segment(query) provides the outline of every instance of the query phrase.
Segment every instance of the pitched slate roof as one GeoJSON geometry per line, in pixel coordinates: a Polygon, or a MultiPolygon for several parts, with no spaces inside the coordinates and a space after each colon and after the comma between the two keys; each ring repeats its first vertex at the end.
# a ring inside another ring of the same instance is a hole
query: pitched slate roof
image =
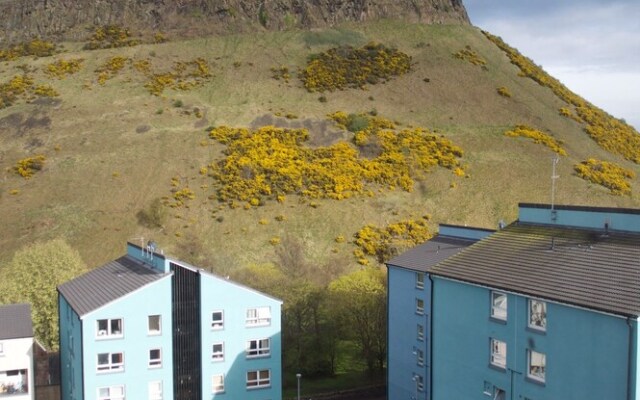
{"type": "Polygon", "coordinates": [[[511,225],[436,265],[429,271],[434,275],[450,278],[593,309],[626,316],[640,316],[640,234],[596,229],[582,229],[515,222],[511,225]]]}
{"type": "Polygon", "coordinates": [[[33,337],[33,330],[30,306],[29,304],[11,304],[0,306],[0,340],[24,338],[33,337]]]}
{"type": "Polygon", "coordinates": [[[425,272],[438,263],[460,252],[477,241],[473,239],[464,239],[455,237],[440,235],[436,235],[431,239],[424,243],[408,250],[387,262],[387,265],[425,272]]]}
{"type": "Polygon", "coordinates": [[[146,285],[160,279],[167,275],[153,270],[131,256],[123,256],[83,275],[59,286],[58,290],[80,317],[146,285]]]}

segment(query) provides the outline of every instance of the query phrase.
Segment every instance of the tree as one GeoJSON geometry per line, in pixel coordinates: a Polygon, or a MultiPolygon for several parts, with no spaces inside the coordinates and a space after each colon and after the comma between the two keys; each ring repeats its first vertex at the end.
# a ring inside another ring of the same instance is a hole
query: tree
{"type": "Polygon", "coordinates": [[[56,287],[86,271],[86,267],[78,252],[71,248],[63,239],[57,239],[42,243],[38,243],[25,247],[15,253],[11,261],[4,267],[0,269],[0,303],[6,304],[13,303],[30,303],[36,338],[48,349],[57,350],[59,345],[57,293],[56,287]]]}
{"type": "Polygon", "coordinates": [[[377,369],[382,373],[386,356],[386,334],[387,328],[386,315],[386,273],[380,268],[369,267],[357,271],[334,280],[329,286],[330,295],[334,309],[338,312],[342,321],[342,325],[346,332],[357,341],[370,373],[377,369]]]}

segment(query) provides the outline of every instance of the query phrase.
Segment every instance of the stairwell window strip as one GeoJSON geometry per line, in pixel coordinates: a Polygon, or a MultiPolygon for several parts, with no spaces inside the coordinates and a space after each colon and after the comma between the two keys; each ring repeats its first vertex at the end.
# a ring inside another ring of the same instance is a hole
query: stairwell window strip
{"type": "Polygon", "coordinates": [[[491,365],[498,367],[502,369],[506,369],[507,349],[507,343],[497,339],[491,338],[490,343],[491,347],[490,349],[491,353],[490,360],[491,365]]]}
{"type": "Polygon", "coordinates": [[[259,307],[247,309],[246,316],[246,326],[266,326],[270,325],[271,321],[271,312],[270,307],[259,307]]]}
{"type": "Polygon", "coordinates": [[[529,322],[528,326],[535,330],[542,331],[546,331],[547,322],[546,313],[546,302],[538,300],[529,299],[529,322]]]}
{"type": "Polygon", "coordinates": [[[113,353],[99,353],[97,356],[97,372],[118,372],[124,370],[124,354],[121,352],[115,352],[113,353]]]}
{"type": "Polygon", "coordinates": [[[506,321],[507,319],[507,295],[504,293],[496,291],[491,291],[491,317],[499,320],[506,321]]]}
{"type": "Polygon", "coordinates": [[[123,335],[123,321],[120,317],[115,319],[103,319],[97,320],[96,327],[96,336],[98,339],[102,339],[121,338],[123,335]]]}

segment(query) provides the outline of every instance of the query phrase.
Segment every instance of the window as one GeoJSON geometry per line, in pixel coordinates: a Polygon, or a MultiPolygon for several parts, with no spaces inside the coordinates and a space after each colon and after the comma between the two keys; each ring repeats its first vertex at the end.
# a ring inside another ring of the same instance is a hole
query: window
{"type": "Polygon", "coordinates": [[[491,294],[491,317],[497,319],[507,321],[507,295],[504,293],[492,291],[491,294]]]}
{"type": "Polygon", "coordinates": [[[249,358],[265,357],[270,355],[270,338],[264,339],[259,339],[247,341],[246,350],[246,357],[249,358]]]}
{"type": "Polygon", "coordinates": [[[151,335],[157,335],[161,334],[161,316],[159,315],[152,315],[148,316],[148,334],[151,335]]]}
{"type": "Polygon", "coordinates": [[[115,386],[98,388],[98,400],[124,400],[125,398],[124,386],[120,385],[121,386],[115,386]]]}
{"type": "Polygon", "coordinates": [[[162,400],[162,381],[151,381],[153,382],[149,382],[148,387],[149,395],[148,399],[151,400],[162,400]]]}
{"type": "Polygon", "coordinates": [[[4,354],[4,350],[3,343],[0,343],[0,355],[3,355],[4,354]]]}
{"type": "Polygon", "coordinates": [[[218,343],[214,343],[212,347],[212,360],[215,361],[223,361],[224,359],[224,344],[225,343],[222,342],[218,343]]]}
{"type": "Polygon", "coordinates": [[[489,382],[488,381],[484,381],[483,388],[483,394],[487,396],[492,396],[493,394],[493,385],[489,382]]]}
{"type": "Polygon", "coordinates": [[[493,400],[505,400],[506,398],[506,394],[505,390],[499,388],[495,388],[493,400]]]}
{"type": "Polygon", "coordinates": [[[261,326],[270,325],[271,320],[271,316],[270,307],[260,307],[256,308],[247,309],[246,316],[246,326],[261,326]]]}
{"type": "Polygon", "coordinates": [[[97,329],[96,336],[99,338],[106,338],[121,337],[123,334],[123,328],[122,319],[102,319],[97,321],[97,329]]]}
{"type": "MultiPolygon", "coordinates": [[[[28,369],[19,369],[15,370],[0,370],[0,398],[4,398],[3,395],[18,394],[25,394],[29,393],[28,376],[28,369]]],[[[27,398],[33,398],[31,397],[27,396],[27,398]]],[[[21,398],[23,397],[19,396],[17,397],[21,398]]]]}
{"type": "Polygon", "coordinates": [[[545,331],[546,329],[546,303],[542,301],[530,299],[529,302],[529,327],[535,329],[545,331]]]}
{"type": "Polygon", "coordinates": [[[416,272],[415,276],[416,278],[416,288],[419,289],[423,289],[424,287],[424,273],[420,272],[416,272]]]}
{"type": "Polygon", "coordinates": [[[423,350],[419,349],[416,350],[417,364],[419,366],[424,366],[424,354],[423,350]]]}
{"type": "Polygon", "coordinates": [[[532,350],[528,350],[528,372],[527,377],[540,382],[545,382],[546,359],[546,355],[532,350]]]}
{"type": "Polygon", "coordinates": [[[420,375],[416,374],[415,376],[414,374],[413,381],[415,382],[416,386],[416,390],[421,392],[424,391],[424,378],[420,375]]]}
{"type": "Polygon", "coordinates": [[[251,371],[247,372],[247,389],[266,387],[270,386],[270,370],[260,370],[256,371],[251,371]]]}
{"type": "Polygon", "coordinates": [[[219,393],[224,392],[224,375],[219,374],[221,375],[213,375],[212,378],[212,393],[219,393]]]}
{"type": "Polygon", "coordinates": [[[120,371],[124,370],[124,358],[123,353],[99,353],[97,356],[97,371],[101,372],[114,371],[120,371]]]}
{"type": "Polygon", "coordinates": [[[424,326],[420,324],[417,324],[417,340],[422,341],[424,340],[424,326]]]}
{"type": "Polygon", "coordinates": [[[222,310],[212,311],[212,320],[211,325],[212,329],[216,330],[223,329],[224,325],[224,314],[222,310]]]}
{"type": "Polygon", "coordinates": [[[420,299],[416,299],[416,313],[421,315],[424,314],[424,300],[420,299]]]}
{"type": "Polygon", "coordinates": [[[158,368],[162,366],[162,364],[161,349],[152,349],[150,350],[149,351],[149,362],[148,364],[149,368],[158,368]]]}
{"type": "Polygon", "coordinates": [[[501,341],[496,339],[491,339],[491,355],[490,362],[491,364],[500,368],[506,368],[506,364],[507,348],[506,342],[501,341]]]}

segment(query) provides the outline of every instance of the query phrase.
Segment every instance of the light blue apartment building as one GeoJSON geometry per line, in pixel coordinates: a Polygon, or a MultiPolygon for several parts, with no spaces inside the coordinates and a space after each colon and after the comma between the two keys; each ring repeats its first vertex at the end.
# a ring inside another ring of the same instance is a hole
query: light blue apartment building
{"type": "Polygon", "coordinates": [[[429,315],[430,328],[424,360],[424,380],[417,393],[418,399],[517,399],[521,400],[590,399],[640,399],[638,360],[638,318],[640,314],[640,210],[614,208],[520,204],[518,221],[437,262],[414,260],[414,266],[402,259],[389,263],[389,399],[416,398],[414,381],[410,379],[419,360],[412,353],[412,346],[392,324],[402,312],[409,319],[420,313],[416,308],[405,311],[410,301],[418,303],[416,292],[409,292],[410,281],[400,285],[396,276],[402,268],[390,264],[403,264],[405,273],[425,271],[425,285],[430,284],[430,297],[423,302],[424,315],[429,315]]]}
{"type": "Polygon", "coordinates": [[[281,301],[177,260],[166,257],[150,246],[140,247],[128,242],[126,255],[59,286],[61,377],[61,399],[66,400],[165,400],[169,399],[184,400],[227,399],[268,400],[281,399],[281,301]]]}
{"type": "Polygon", "coordinates": [[[429,269],[438,263],[458,253],[494,231],[490,230],[440,224],[439,233],[430,240],[403,253],[388,262],[388,356],[387,365],[388,377],[387,381],[388,399],[409,400],[430,399],[432,360],[431,359],[432,341],[432,286],[429,269]]]}

